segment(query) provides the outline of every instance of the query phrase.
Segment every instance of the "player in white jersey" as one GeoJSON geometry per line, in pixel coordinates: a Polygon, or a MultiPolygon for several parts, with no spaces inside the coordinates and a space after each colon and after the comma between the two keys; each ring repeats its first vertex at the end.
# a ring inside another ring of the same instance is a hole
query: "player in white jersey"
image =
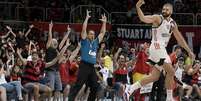
{"type": "Polygon", "coordinates": [[[171,61],[168,54],[167,55],[166,48],[168,42],[169,42],[172,32],[171,30],[174,26],[174,20],[170,18],[170,21],[165,20],[165,18],[161,15],[158,16],[161,18],[161,22],[159,26],[158,24],[158,27],[155,27],[155,25],[152,29],[152,38],[150,47],[149,52],[150,54],[149,59],[151,63],[151,61],[155,62],[159,62],[162,58],[167,63],[171,63],[171,61]]]}
{"type": "MultiPolygon", "coordinates": [[[[173,6],[170,4],[169,3],[165,4],[164,5],[162,9],[162,15],[144,15],[140,7],[145,3],[144,0],[139,0],[136,5],[136,9],[140,20],[145,23],[150,24],[152,24],[153,28],[151,29],[153,30],[152,35],[152,39],[149,51],[150,54],[148,63],[153,67],[162,67],[162,69],[166,71],[165,85],[167,93],[166,101],[174,101],[172,91],[173,93],[174,75],[175,71],[174,70],[171,63],[170,59],[166,51],[166,47],[170,38],[172,33],[176,39],[179,45],[185,49],[188,53],[190,57],[194,60],[195,57],[193,53],[189,47],[179,31],[177,26],[175,22],[171,17],[171,15],[173,11],[173,6]]],[[[123,97],[125,101],[129,101],[129,97],[136,89],[140,88],[145,85],[149,83],[154,82],[158,80],[160,76],[160,70],[156,68],[153,68],[151,74],[140,81],[138,81],[131,85],[127,85],[125,89],[125,93],[124,93],[123,97]]]]}

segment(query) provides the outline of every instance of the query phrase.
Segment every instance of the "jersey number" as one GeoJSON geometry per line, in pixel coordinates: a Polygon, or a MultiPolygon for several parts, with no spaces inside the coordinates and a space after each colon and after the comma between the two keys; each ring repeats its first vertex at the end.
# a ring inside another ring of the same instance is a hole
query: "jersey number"
{"type": "MultiPolygon", "coordinates": [[[[158,30],[154,29],[154,35],[153,33],[154,37],[153,35],[154,41],[157,41],[157,31],[158,30]]],[[[156,49],[160,49],[160,44],[158,43],[154,43],[155,50],[156,49]]]]}
{"type": "Polygon", "coordinates": [[[154,43],[155,50],[156,49],[160,49],[160,44],[158,43],[154,43]]]}

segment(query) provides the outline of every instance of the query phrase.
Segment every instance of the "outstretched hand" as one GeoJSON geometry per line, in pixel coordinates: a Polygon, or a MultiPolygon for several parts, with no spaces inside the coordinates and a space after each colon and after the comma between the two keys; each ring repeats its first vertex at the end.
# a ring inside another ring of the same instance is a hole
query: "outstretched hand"
{"type": "Polygon", "coordinates": [[[86,15],[87,13],[86,18],[90,19],[89,18],[92,16],[88,15],[92,12],[87,9],[86,13],[86,15]]]}
{"type": "Polygon", "coordinates": [[[98,19],[103,22],[107,22],[107,17],[105,16],[105,12],[102,16],[101,14],[101,19],[98,19]]]}
{"type": "Polygon", "coordinates": [[[122,48],[118,48],[118,51],[121,52],[122,50],[122,48]]]}
{"type": "Polygon", "coordinates": [[[33,24],[28,27],[31,29],[35,26],[33,24]]]}
{"type": "Polygon", "coordinates": [[[13,29],[9,26],[6,26],[6,28],[10,31],[13,29]]]}
{"type": "Polygon", "coordinates": [[[22,53],[22,49],[17,48],[17,54],[21,54],[22,53]]]}
{"type": "Polygon", "coordinates": [[[53,26],[53,22],[51,21],[49,25],[49,29],[50,27],[52,30],[53,26]]]}
{"type": "Polygon", "coordinates": [[[139,0],[136,5],[136,7],[140,7],[144,4],[145,4],[144,0],[139,0]]]}
{"type": "Polygon", "coordinates": [[[67,31],[70,32],[71,32],[71,29],[69,25],[67,27],[67,31]]]}

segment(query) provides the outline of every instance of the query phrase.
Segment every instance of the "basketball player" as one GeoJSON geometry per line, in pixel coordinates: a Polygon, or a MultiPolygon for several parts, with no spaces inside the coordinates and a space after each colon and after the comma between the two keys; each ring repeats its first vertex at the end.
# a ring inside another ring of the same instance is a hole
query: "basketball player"
{"type": "Polygon", "coordinates": [[[165,4],[164,5],[162,9],[162,15],[144,15],[140,7],[145,3],[144,0],[139,0],[136,5],[136,9],[140,20],[145,23],[150,24],[152,24],[152,39],[149,51],[150,54],[148,62],[152,67],[154,67],[151,74],[140,81],[137,82],[130,86],[126,86],[124,95],[123,96],[124,100],[127,101],[129,100],[129,96],[137,89],[149,83],[154,82],[158,80],[160,75],[160,72],[162,69],[166,71],[165,85],[167,93],[166,101],[174,101],[173,98],[172,92],[173,87],[172,86],[174,82],[174,70],[171,64],[171,60],[166,51],[166,47],[168,43],[172,33],[176,39],[179,45],[183,47],[188,53],[191,58],[194,59],[195,57],[193,53],[189,47],[179,31],[176,23],[171,17],[173,10],[173,6],[170,4],[169,3],[165,4]]]}

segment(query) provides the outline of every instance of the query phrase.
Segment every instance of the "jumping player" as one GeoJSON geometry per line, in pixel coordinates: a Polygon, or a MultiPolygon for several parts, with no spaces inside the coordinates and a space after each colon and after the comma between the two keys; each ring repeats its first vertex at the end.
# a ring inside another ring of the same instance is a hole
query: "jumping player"
{"type": "Polygon", "coordinates": [[[174,82],[174,74],[175,72],[171,64],[171,62],[170,58],[167,53],[166,48],[172,33],[176,39],[179,45],[185,49],[188,53],[191,58],[194,59],[195,57],[193,53],[187,44],[183,37],[179,31],[176,23],[171,17],[173,11],[173,7],[171,4],[167,3],[163,5],[162,11],[162,15],[144,15],[140,7],[144,4],[145,4],[144,0],[139,0],[136,5],[136,9],[140,20],[145,23],[150,24],[152,24],[152,39],[149,51],[150,54],[148,62],[152,67],[154,67],[151,74],[140,81],[137,82],[132,85],[128,86],[126,86],[124,95],[123,96],[125,101],[127,101],[129,100],[129,96],[137,89],[149,83],[154,82],[158,80],[160,75],[160,72],[162,69],[166,71],[165,85],[167,93],[167,96],[166,101],[174,101],[172,92],[173,87],[172,86],[174,82]]]}

